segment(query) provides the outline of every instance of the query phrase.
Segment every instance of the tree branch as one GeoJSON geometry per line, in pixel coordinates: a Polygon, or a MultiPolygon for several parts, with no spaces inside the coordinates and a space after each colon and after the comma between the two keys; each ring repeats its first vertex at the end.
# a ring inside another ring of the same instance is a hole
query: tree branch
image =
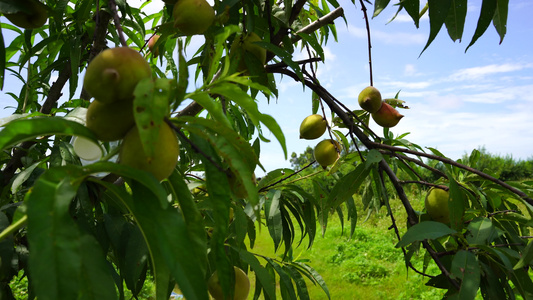
{"type": "Polygon", "coordinates": [[[339,7],[334,10],[320,18],[312,23],[297,31],[295,36],[292,37],[291,40],[292,43],[296,43],[297,41],[301,40],[301,36],[296,35],[300,33],[308,34],[313,32],[317,30],[326,25],[333,23],[333,21],[339,17],[344,15],[344,11],[342,7],[339,7]]]}
{"type": "Polygon", "coordinates": [[[382,144],[380,143],[370,142],[372,148],[384,149],[392,151],[396,151],[400,152],[407,153],[432,159],[437,160],[442,162],[465,170],[497,184],[512,192],[528,203],[528,204],[533,205],[533,200],[528,195],[521,191],[511,186],[503,181],[493,177],[485,173],[478,170],[459,163],[453,160],[435,155],[425,153],[403,148],[382,144]]]}

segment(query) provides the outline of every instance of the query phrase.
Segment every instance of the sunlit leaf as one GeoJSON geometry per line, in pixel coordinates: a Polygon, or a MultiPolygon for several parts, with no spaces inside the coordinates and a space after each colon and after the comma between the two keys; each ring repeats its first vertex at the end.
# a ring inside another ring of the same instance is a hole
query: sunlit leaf
{"type": "Polygon", "coordinates": [[[43,136],[50,135],[72,135],[85,137],[97,143],[98,142],[93,133],[82,124],[59,117],[40,117],[42,118],[22,119],[18,119],[8,123],[4,127],[0,132],[0,148],[3,149],[13,146],[22,142],[43,136]]]}

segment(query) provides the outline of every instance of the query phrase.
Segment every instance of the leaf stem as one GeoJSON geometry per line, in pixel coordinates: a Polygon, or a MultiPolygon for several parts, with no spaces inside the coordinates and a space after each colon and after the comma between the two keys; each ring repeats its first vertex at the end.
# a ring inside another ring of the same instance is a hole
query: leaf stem
{"type": "Polygon", "coordinates": [[[14,223],[13,223],[3,230],[0,234],[0,241],[4,240],[6,238],[13,233],[23,227],[26,223],[28,218],[27,215],[24,215],[18,220],[14,223]]]}

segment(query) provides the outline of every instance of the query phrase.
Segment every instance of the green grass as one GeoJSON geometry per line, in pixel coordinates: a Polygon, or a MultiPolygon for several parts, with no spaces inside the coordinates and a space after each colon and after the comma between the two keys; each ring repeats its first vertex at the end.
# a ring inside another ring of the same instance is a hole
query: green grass
{"type": "MultiPolygon", "coordinates": [[[[300,259],[306,259],[311,266],[325,279],[332,299],[441,299],[445,291],[424,286],[428,278],[406,269],[402,251],[394,247],[397,241],[393,231],[387,229],[390,225],[390,218],[382,213],[371,217],[368,221],[358,225],[351,240],[348,236],[348,228],[344,228],[343,232],[339,221],[336,217],[332,217],[328,224],[325,236],[317,236],[311,249],[307,250],[305,241],[300,247],[295,249],[295,255],[300,259]]],[[[275,256],[274,247],[267,230],[263,230],[258,236],[255,247],[250,251],[266,255],[275,256]]],[[[309,282],[308,285],[311,299],[327,299],[326,295],[322,289],[309,282]]],[[[426,272],[435,275],[439,272],[435,264],[431,264],[426,272]]],[[[415,257],[414,262],[417,269],[422,270],[422,257],[415,257]]],[[[249,299],[253,298],[251,294],[249,299]]]]}

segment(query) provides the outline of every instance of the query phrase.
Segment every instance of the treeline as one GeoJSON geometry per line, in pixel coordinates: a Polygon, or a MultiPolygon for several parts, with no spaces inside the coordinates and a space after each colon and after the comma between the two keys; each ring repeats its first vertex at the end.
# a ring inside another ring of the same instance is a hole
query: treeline
{"type": "MultiPolygon", "coordinates": [[[[471,155],[465,153],[460,160],[461,163],[468,165],[503,181],[517,181],[533,179],[533,155],[527,159],[516,159],[511,155],[508,154],[504,156],[497,154],[493,154],[488,152],[485,147],[480,147],[476,150],[480,153],[475,162],[471,161],[471,155]]],[[[313,148],[307,147],[306,151],[298,155],[293,152],[291,156],[291,167],[296,171],[306,167],[309,163],[313,161],[313,148]]],[[[421,168],[418,171],[427,177],[429,181],[435,180],[437,176],[429,171],[421,168]]],[[[302,175],[307,175],[319,169],[319,165],[315,163],[304,171],[302,175]]],[[[441,162],[429,163],[434,167],[444,171],[444,167],[441,162]]],[[[346,171],[346,166],[339,168],[346,171]]],[[[349,171],[352,169],[348,167],[349,171]]]]}
{"type": "MultiPolygon", "coordinates": [[[[525,160],[512,158],[512,155],[508,155],[502,156],[489,153],[483,146],[477,149],[480,153],[480,156],[476,164],[476,168],[497,178],[504,181],[516,181],[529,179],[533,179],[533,155],[525,160]]],[[[463,161],[469,161],[469,157],[466,153],[462,158],[463,161]]]]}

